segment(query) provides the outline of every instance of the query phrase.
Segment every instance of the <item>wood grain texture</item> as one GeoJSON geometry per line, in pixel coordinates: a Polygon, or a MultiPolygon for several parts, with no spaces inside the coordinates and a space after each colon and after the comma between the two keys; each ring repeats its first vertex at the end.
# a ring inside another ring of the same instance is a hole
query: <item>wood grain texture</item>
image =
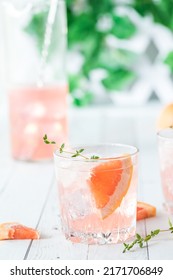
{"type": "Polygon", "coordinates": [[[67,241],[61,231],[60,217],[59,213],[58,204],[58,196],[56,188],[56,183],[52,189],[47,201],[46,206],[41,217],[38,227],[38,229],[41,234],[41,238],[39,242],[33,241],[32,245],[28,254],[27,259],[87,259],[88,249],[87,245],[71,243],[70,241],[67,241]]]}
{"type": "MultiPolygon", "coordinates": [[[[99,246],[95,245],[93,246],[89,246],[89,250],[88,259],[93,259],[98,260],[96,259],[103,260],[127,260],[146,259],[148,258],[147,251],[147,247],[142,250],[140,249],[136,249],[129,252],[123,253],[122,252],[124,248],[123,244],[114,244],[112,245],[103,245],[99,246]]],[[[145,225],[144,221],[142,221],[138,223],[137,227],[137,231],[142,235],[146,234],[145,233],[145,225]]]]}
{"type": "MultiPolygon", "coordinates": [[[[49,191],[49,189],[52,183],[53,172],[53,168],[52,164],[24,163],[16,162],[16,169],[10,178],[8,184],[0,196],[0,222],[18,222],[30,227],[36,228],[49,191]]],[[[0,259],[23,259],[26,253],[28,247],[31,241],[2,241],[0,245],[2,245],[0,251],[0,259]]]]}

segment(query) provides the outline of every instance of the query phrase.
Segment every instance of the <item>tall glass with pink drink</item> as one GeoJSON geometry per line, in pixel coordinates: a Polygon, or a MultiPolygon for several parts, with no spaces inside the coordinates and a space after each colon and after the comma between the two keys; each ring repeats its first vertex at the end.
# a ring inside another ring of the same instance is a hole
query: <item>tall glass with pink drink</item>
{"type": "Polygon", "coordinates": [[[52,147],[45,147],[42,138],[46,132],[52,139],[57,139],[58,143],[67,142],[67,94],[68,90],[65,65],[67,28],[66,23],[66,15],[65,2],[62,0],[54,0],[46,1],[42,0],[32,1],[24,1],[20,0],[15,2],[11,0],[4,2],[4,27],[6,28],[7,40],[7,47],[6,51],[7,63],[7,87],[9,95],[9,108],[12,156],[16,159],[27,160],[39,160],[52,158],[52,147]]]}
{"type": "Polygon", "coordinates": [[[173,128],[167,128],[158,132],[157,137],[158,135],[158,146],[160,162],[160,171],[161,181],[164,198],[164,206],[168,213],[173,214],[173,128]]]}

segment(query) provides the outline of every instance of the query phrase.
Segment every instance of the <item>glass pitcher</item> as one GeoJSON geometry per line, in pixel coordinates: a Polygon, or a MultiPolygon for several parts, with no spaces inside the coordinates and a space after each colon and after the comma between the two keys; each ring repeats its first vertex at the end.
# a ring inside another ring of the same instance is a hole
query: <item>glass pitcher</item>
{"type": "Polygon", "coordinates": [[[7,88],[9,99],[9,112],[12,156],[16,159],[25,160],[39,160],[52,158],[52,153],[53,147],[50,145],[45,145],[43,141],[44,134],[47,134],[50,139],[55,141],[60,144],[67,141],[67,94],[68,90],[65,67],[67,30],[66,19],[66,9],[64,0],[51,0],[47,1],[43,0],[36,1],[13,0],[2,2],[6,48],[7,88]]]}

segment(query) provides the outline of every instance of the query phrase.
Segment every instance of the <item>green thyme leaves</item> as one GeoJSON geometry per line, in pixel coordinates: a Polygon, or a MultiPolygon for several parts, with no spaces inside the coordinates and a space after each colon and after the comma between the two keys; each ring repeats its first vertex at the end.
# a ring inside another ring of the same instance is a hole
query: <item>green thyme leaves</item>
{"type": "MultiPolygon", "coordinates": [[[[94,155],[93,154],[90,158],[85,156],[83,153],[85,150],[82,148],[73,152],[65,150],[65,143],[64,143],[59,147],[59,151],[62,155],[62,153],[72,154],[71,155],[72,158],[81,157],[87,160],[91,159],[95,160],[99,159],[99,156],[94,155]]],[[[44,143],[47,144],[57,144],[55,143],[57,142],[53,141],[48,140],[47,134],[45,134],[43,138],[44,143]]]]}
{"type": "Polygon", "coordinates": [[[47,134],[45,134],[43,138],[45,144],[55,144],[57,143],[53,141],[49,141],[47,137],[47,134]]]}
{"type": "Polygon", "coordinates": [[[137,245],[141,248],[143,248],[146,243],[153,238],[159,234],[159,233],[164,232],[170,232],[172,235],[173,231],[173,225],[171,221],[169,219],[168,224],[169,222],[169,228],[164,230],[158,229],[151,231],[150,234],[149,234],[144,237],[143,238],[140,234],[136,233],[135,240],[131,243],[124,243],[124,248],[123,253],[127,252],[125,251],[129,251],[136,245],[137,245]]]}

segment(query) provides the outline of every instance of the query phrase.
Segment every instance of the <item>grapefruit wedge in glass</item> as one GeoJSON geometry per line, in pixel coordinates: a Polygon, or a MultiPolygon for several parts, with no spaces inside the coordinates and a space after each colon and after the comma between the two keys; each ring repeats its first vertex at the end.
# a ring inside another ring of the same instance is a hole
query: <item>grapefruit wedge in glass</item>
{"type": "Polygon", "coordinates": [[[94,198],[97,207],[100,211],[102,219],[104,219],[111,215],[120,205],[127,192],[129,188],[132,176],[133,171],[133,167],[130,155],[123,158],[115,160],[111,160],[100,164],[93,168],[91,175],[90,181],[89,181],[92,194],[94,198]]]}

